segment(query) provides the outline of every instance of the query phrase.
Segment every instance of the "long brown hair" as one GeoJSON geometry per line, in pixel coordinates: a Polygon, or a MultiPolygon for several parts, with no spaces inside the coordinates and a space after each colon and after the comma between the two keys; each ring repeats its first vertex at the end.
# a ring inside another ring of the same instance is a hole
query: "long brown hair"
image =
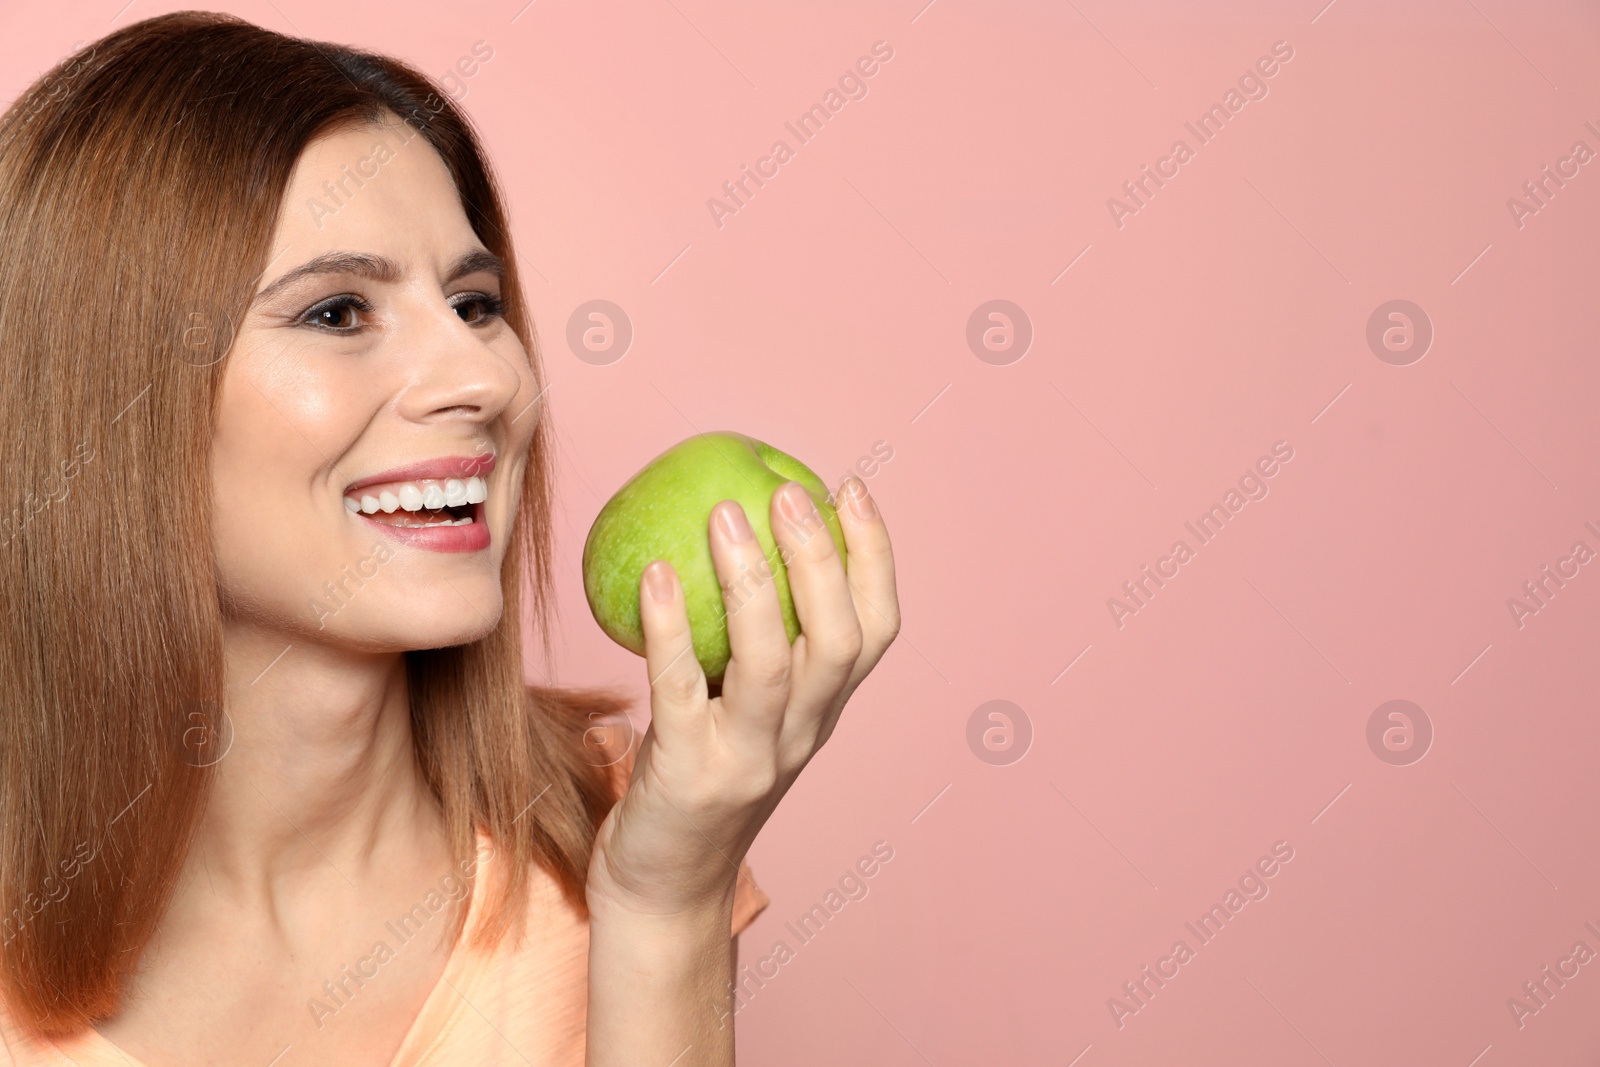
{"type": "MultiPolygon", "coordinates": [[[[19,1023],[54,1037],[116,1013],[121,989],[161,920],[202,812],[229,727],[223,709],[222,626],[210,536],[211,422],[233,330],[253,297],[293,166],[313,136],[395,115],[412,125],[445,160],[477,237],[506,263],[507,318],[528,351],[541,391],[544,375],[521,291],[501,195],[469,122],[434,81],[388,56],[280,35],[226,14],[179,12],[133,24],[83,48],[42,76],[0,118],[0,483],[11,507],[0,523],[0,934],[6,942],[0,988],[19,1023]]],[[[552,432],[542,404],[503,575],[504,615],[482,641],[406,654],[417,762],[443,807],[456,869],[471,871],[478,825],[493,838],[498,872],[477,944],[520,935],[532,864],[546,868],[581,916],[592,840],[617,791],[585,732],[626,703],[613,692],[526,685],[519,623],[524,561],[546,652],[550,649],[552,432]]],[[[464,903],[453,915],[453,934],[463,932],[464,903]]]]}

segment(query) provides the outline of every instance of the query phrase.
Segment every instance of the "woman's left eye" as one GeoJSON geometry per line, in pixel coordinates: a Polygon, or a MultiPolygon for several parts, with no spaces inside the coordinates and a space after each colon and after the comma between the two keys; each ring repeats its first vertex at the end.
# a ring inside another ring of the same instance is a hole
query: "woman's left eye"
{"type": "Polygon", "coordinates": [[[491,294],[473,293],[466,299],[456,303],[454,307],[460,315],[462,308],[478,307],[480,312],[474,317],[462,316],[464,322],[475,323],[502,316],[507,306],[503,298],[491,294]]]}
{"type": "Polygon", "coordinates": [[[336,332],[353,332],[361,327],[359,322],[344,322],[344,313],[351,311],[370,313],[374,310],[366,300],[353,295],[342,295],[319,304],[308,310],[302,317],[301,321],[305,324],[336,332]]]}

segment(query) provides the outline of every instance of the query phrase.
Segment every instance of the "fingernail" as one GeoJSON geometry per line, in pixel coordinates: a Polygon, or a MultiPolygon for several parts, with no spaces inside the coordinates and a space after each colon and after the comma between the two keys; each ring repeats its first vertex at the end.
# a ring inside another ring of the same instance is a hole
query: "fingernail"
{"type": "Polygon", "coordinates": [[[803,523],[817,514],[810,496],[798,482],[790,482],[781,488],[781,505],[786,515],[792,520],[798,523],[803,523]]]}
{"type": "Polygon", "coordinates": [[[849,498],[850,508],[857,518],[863,520],[869,520],[877,516],[877,509],[867,490],[864,481],[858,478],[852,477],[852,484],[849,488],[849,498]]]}
{"type": "Polygon", "coordinates": [[[660,604],[670,603],[673,598],[673,581],[668,565],[661,561],[655,561],[645,569],[644,575],[647,588],[653,601],[660,604]]]}
{"type": "Polygon", "coordinates": [[[742,508],[735,502],[725,502],[718,507],[717,521],[725,537],[734,544],[749,541],[753,536],[753,532],[742,508]]]}

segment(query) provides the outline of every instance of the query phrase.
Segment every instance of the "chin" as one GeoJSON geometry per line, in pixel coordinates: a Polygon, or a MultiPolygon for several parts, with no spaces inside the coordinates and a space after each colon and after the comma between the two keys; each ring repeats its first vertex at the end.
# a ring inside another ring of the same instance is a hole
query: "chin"
{"type": "Polygon", "coordinates": [[[499,624],[501,617],[501,606],[497,597],[493,605],[480,605],[478,611],[467,610],[450,619],[433,619],[425,626],[417,626],[406,632],[406,650],[438,648],[467,644],[488,636],[499,624]]]}
{"type": "Polygon", "coordinates": [[[365,651],[390,653],[449,647],[471,643],[488,635],[498,626],[503,610],[497,590],[492,600],[476,601],[471,605],[450,593],[460,606],[423,615],[398,607],[377,617],[353,617],[336,621],[330,619],[322,632],[332,642],[365,651]]]}

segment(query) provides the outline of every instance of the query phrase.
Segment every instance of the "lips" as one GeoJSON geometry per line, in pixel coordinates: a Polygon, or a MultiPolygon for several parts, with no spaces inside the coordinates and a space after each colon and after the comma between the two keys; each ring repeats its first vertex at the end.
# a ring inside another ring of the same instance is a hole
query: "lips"
{"type": "Polygon", "coordinates": [[[490,538],[484,515],[484,504],[488,495],[487,477],[494,467],[495,456],[489,454],[470,457],[444,457],[392,469],[355,481],[345,490],[344,505],[357,519],[375,526],[391,538],[425,549],[448,552],[475,552],[488,547],[490,538]]]}
{"type": "Polygon", "coordinates": [[[349,497],[362,489],[387,483],[432,480],[468,479],[473,477],[486,478],[494,470],[496,458],[493,452],[479,456],[463,457],[446,457],[424,461],[378,473],[356,481],[346,488],[345,495],[349,497]]]}

